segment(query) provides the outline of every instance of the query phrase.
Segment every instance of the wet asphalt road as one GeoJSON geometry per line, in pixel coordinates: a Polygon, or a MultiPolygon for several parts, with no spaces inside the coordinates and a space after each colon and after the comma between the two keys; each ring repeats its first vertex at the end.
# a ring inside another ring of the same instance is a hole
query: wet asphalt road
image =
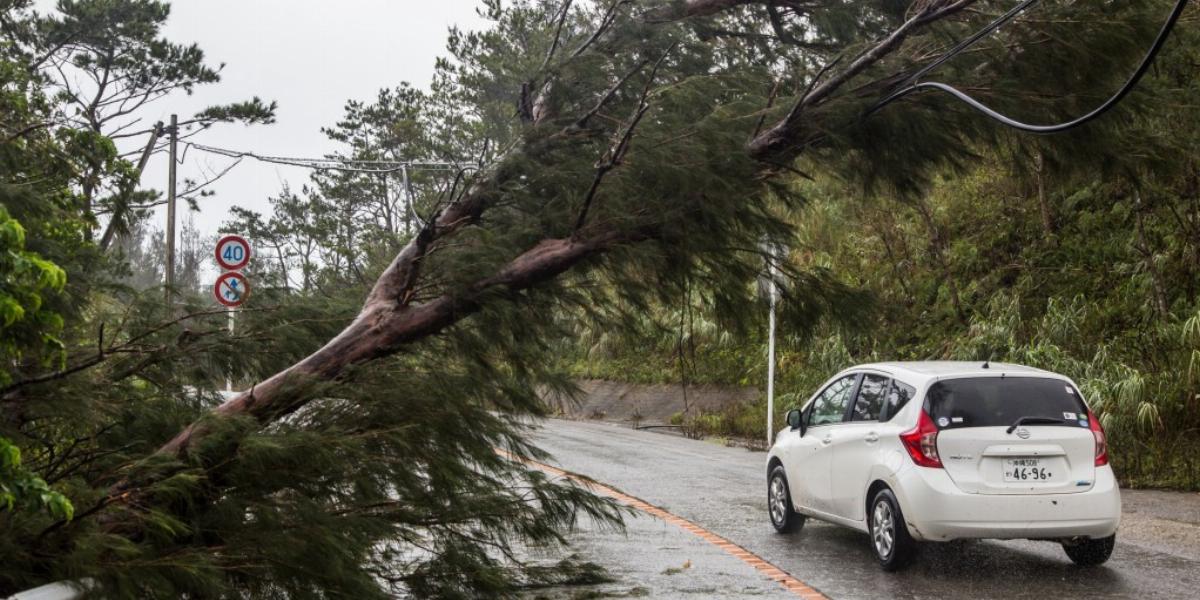
{"type": "MultiPolygon", "coordinates": [[[[548,420],[533,436],[539,446],[553,454],[555,466],[588,476],[694,522],[742,546],[833,598],[1200,598],[1200,555],[1193,549],[1200,545],[1200,526],[1190,513],[1173,520],[1181,511],[1135,494],[1125,494],[1126,514],[1113,558],[1102,567],[1087,569],[1074,566],[1056,543],[1021,541],[968,541],[924,545],[920,557],[902,573],[884,573],[878,568],[865,534],[810,519],[798,534],[778,535],[769,524],[765,499],[765,454],[669,435],[649,433],[605,423],[548,420]],[[1181,541],[1175,542],[1157,531],[1169,531],[1181,541]]],[[[1187,497],[1188,507],[1200,506],[1187,497]]],[[[603,555],[591,558],[603,564],[603,555]]]]}
{"type": "MultiPolygon", "coordinates": [[[[756,600],[796,600],[794,596],[783,587],[732,555],[677,526],[643,513],[637,513],[625,519],[625,528],[619,532],[586,519],[570,537],[570,552],[579,560],[601,564],[612,581],[582,586],[577,583],[557,587],[529,590],[523,597],[529,600],[578,600],[582,598],[652,598],[666,600],[700,600],[710,598],[752,598],[756,600]]],[[[552,547],[524,548],[524,556],[549,565],[565,556],[559,549],[552,547]]]]}

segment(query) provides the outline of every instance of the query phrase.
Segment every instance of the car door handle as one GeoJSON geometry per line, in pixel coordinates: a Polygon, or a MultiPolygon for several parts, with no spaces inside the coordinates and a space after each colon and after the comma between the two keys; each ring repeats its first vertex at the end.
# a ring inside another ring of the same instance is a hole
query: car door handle
{"type": "Polygon", "coordinates": [[[832,435],[828,435],[821,440],[822,444],[827,445],[828,445],[832,443],[832,435]]]}
{"type": "Polygon", "coordinates": [[[875,432],[871,432],[866,435],[864,439],[866,443],[874,443],[879,440],[879,436],[875,432]]]}

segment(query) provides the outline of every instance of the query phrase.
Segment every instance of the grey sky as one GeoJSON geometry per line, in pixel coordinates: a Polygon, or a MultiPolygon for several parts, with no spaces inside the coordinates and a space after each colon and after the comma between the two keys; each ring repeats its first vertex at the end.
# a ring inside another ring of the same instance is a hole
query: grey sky
{"type": "MultiPolygon", "coordinates": [[[[320,128],[337,122],[347,99],[372,99],[379,88],[394,86],[404,80],[427,90],[436,56],[444,55],[448,27],[455,23],[465,30],[480,29],[487,23],[476,14],[477,0],[174,0],[165,36],[176,43],[198,42],[211,64],[225,63],[221,83],[198,88],[193,96],[178,95],[157,103],[146,116],[167,121],[172,111],[184,118],[209,105],[247,99],[254,95],[279,102],[276,124],[267,126],[221,125],[192,139],[208,145],[285,156],[322,156],[336,147],[320,133],[320,128]]],[[[308,180],[308,169],[270,165],[247,159],[212,187],[217,195],[201,200],[201,212],[194,215],[196,226],[205,234],[215,232],[234,204],[266,212],[268,197],[277,193],[286,181],[296,188],[308,180]]],[[[224,168],[231,160],[189,151],[180,167],[179,177],[200,177],[204,171],[224,168]]],[[[165,155],[151,160],[142,183],[163,191],[166,186],[167,162],[165,155]]],[[[162,228],[166,213],[156,216],[155,225],[162,228]]]]}

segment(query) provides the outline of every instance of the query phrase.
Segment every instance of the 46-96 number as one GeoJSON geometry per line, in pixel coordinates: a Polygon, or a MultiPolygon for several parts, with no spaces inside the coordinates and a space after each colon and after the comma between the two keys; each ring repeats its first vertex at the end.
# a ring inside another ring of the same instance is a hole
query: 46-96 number
{"type": "Polygon", "coordinates": [[[1042,481],[1049,480],[1052,474],[1044,468],[1036,467],[1021,467],[1019,468],[1014,468],[1011,472],[1007,473],[1008,479],[1024,481],[1030,480],[1035,481],[1042,481]]]}

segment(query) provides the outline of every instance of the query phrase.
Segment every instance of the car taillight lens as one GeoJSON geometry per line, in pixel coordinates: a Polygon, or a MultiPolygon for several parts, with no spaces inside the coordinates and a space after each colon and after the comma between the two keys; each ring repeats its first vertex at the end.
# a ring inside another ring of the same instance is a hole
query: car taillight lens
{"type": "Polygon", "coordinates": [[[1089,409],[1088,418],[1089,427],[1093,434],[1095,441],[1095,466],[1101,466],[1109,464],[1106,435],[1097,417],[1089,409]]]}
{"type": "Polygon", "coordinates": [[[938,431],[928,414],[922,409],[916,427],[899,435],[900,439],[914,462],[919,466],[934,468],[944,468],[938,453],[936,443],[938,431]]]}

